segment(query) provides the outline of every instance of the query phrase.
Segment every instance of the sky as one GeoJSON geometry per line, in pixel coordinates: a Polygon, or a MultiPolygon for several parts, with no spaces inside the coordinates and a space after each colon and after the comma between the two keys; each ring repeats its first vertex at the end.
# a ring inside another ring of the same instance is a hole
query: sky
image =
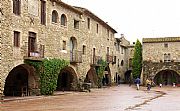
{"type": "Polygon", "coordinates": [[[103,20],[103,21],[108,22],[109,25],[118,32],[115,36],[116,37],[120,37],[121,34],[124,34],[126,39],[130,41],[131,43],[136,41],[138,39],[142,42],[142,38],[146,38],[165,37],[180,37],[180,0],[61,0],[64,2],[68,4],[73,6],[77,6],[86,8],[92,12],[97,16],[103,20]]]}

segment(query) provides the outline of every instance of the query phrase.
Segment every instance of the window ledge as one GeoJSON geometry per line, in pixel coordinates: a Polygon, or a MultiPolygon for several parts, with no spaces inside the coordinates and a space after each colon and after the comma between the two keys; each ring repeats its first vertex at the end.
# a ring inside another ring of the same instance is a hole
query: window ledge
{"type": "Polygon", "coordinates": [[[61,50],[62,53],[67,53],[67,50],[61,50]]]}

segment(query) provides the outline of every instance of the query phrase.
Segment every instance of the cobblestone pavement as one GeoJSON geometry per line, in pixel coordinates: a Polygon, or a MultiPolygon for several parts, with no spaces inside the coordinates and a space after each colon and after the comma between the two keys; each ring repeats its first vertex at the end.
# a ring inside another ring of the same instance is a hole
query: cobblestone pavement
{"type": "Polygon", "coordinates": [[[129,87],[128,85],[119,85],[121,86],[107,88],[97,89],[92,89],[91,93],[81,92],[71,92],[59,93],[59,95],[53,96],[42,96],[36,97],[20,98],[23,100],[9,101],[0,103],[0,111],[180,111],[180,88],[174,88],[170,87],[162,88],[154,88],[153,87],[151,91],[146,91],[145,88],[141,88],[141,90],[136,90],[134,86],[129,87]]]}

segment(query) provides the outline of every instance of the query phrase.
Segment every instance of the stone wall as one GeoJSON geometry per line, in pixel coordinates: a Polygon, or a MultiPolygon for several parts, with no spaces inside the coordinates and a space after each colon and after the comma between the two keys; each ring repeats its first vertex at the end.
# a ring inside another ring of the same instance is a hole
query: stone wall
{"type": "Polygon", "coordinates": [[[170,53],[171,59],[172,60],[177,61],[175,62],[179,62],[180,60],[180,42],[154,42],[156,43],[143,43],[143,60],[148,60],[146,61],[150,60],[154,62],[164,61],[164,55],[166,52],[166,54],[170,53]],[[164,47],[164,44],[167,43],[168,45],[168,47],[164,47]]]}
{"type": "Polygon", "coordinates": [[[164,70],[172,70],[176,72],[180,75],[180,62],[158,62],[144,61],[143,64],[143,81],[145,84],[145,80],[148,78],[152,78],[152,79],[157,75],[155,74],[159,74],[157,73],[164,70]]]}
{"type": "MultiPolygon", "coordinates": [[[[50,0],[46,0],[46,25],[42,25],[40,21],[41,9],[41,4],[40,0],[32,0],[22,1],[21,6],[21,15],[15,15],[12,10],[12,1],[6,1],[0,1],[0,6],[3,10],[2,9],[3,14],[0,13],[0,38],[1,42],[0,46],[1,50],[0,54],[1,58],[0,63],[1,64],[0,68],[1,72],[0,77],[2,85],[3,87],[5,82],[6,78],[11,70],[15,67],[19,65],[24,64],[24,56],[27,56],[27,48],[29,32],[33,32],[36,33],[36,45],[45,45],[44,58],[57,58],[64,59],[70,61],[70,41],[71,37],[75,38],[77,42],[77,50],[82,51],[83,45],[86,46],[86,51],[84,55],[82,55],[82,63],[71,64],[70,66],[74,69],[77,74],[77,78],[85,78],[88,71],[92,62],[92,57],[93,47],[96,51],[96,55],[101,56],[106,60],[107,48],[108,46],[110,50],[110,55],[114,55],[117,54],[114,45],[115,40],[114,37],[114,31],[110,28],[103,24],[102,20],[100,21],[89,15],[77,10],[70,6],[66,4],[59,2],[53,2],[50,0]],[[13,41],[14,31],[20,32],[20,47],[13,47],[13,41]],[[52,23],[52,11],[55,10],[58,12],[58,23],[52,23]],[[63,27],[60,23],[60,18],[62,14],[65,14],[67,18],[67,25],[63,27]],[[74,29],[74,19],[79,21],[79,29],[74,29]],[[88,29],[87,24],[87,18],[90,18],[90,29],[88,29]],[[66,41],[66,50],[62,50],[63,48],[63,41],[66,41]],[[98,32],[97,34],[96,27],[98,23],[98,32]]],[[[112,76],[112,82],[115,74],[115,73],[119,71],[117,65],[109,64],[110,69],[112,76]]],[[[122,60],[124,56],[122,53],[122,60]]]]}

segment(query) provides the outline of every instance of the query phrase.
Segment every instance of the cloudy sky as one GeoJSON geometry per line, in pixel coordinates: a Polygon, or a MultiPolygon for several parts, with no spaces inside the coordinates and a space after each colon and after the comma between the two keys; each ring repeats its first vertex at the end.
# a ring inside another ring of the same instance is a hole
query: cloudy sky
{"type": "Polygon", "coordinates": [[[102,19],[103,21],[108,22],[109,25],[113,27],[117,32],[118,30],[118,34],[116,34],[116,37],[120,37],[120,34],[124,34],[126,38],[127,39],[132,42],[136,41],[137,39],[142,40],[142,38],[153,37],[169,37],[180,36],[180,0],[61,0],[66,3],[74,6],[78,6],[86,8],[102,19]]]}

